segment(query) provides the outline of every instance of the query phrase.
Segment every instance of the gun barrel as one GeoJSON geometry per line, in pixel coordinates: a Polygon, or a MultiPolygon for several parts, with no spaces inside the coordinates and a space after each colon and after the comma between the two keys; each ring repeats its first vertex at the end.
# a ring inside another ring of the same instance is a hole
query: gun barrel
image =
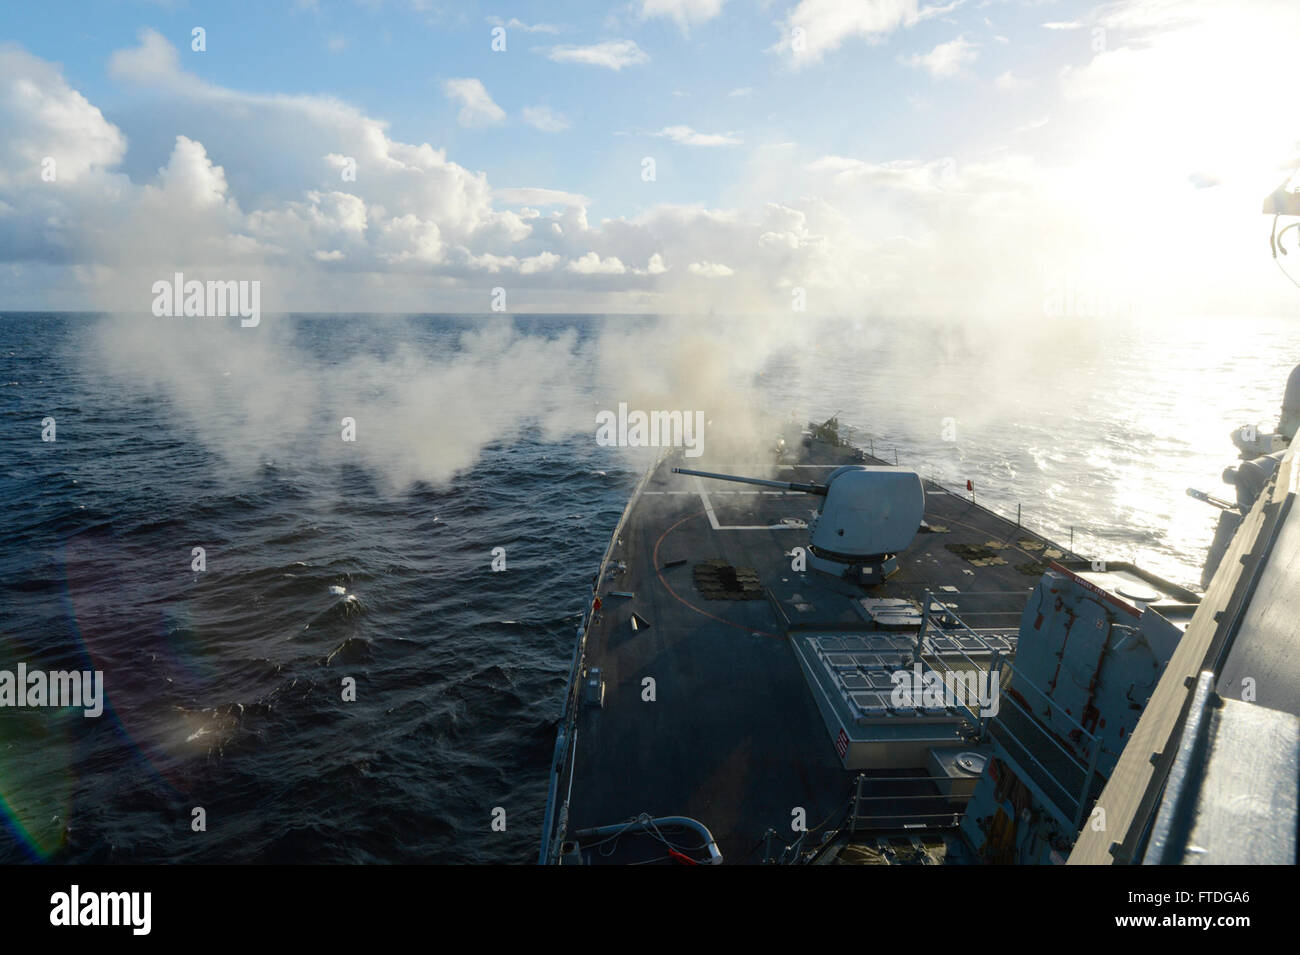
{"type": "Polygon", "coordinates": [[[825,496],[827,492],[827,486],[811,483],[786,482],[709,472],[673,467],[673,473],[683,474],[741,483],[784,489],[825,496]]]}
{"type": "Polygon", "coordinates": [[[1229,502],[1213,496],[1203,491],[1190,487],[1186,489],[1188,495],[1194,499],[1213,505],[1221,509],[1226,510],[1234,509],[1235,505],[1229,502]]]}

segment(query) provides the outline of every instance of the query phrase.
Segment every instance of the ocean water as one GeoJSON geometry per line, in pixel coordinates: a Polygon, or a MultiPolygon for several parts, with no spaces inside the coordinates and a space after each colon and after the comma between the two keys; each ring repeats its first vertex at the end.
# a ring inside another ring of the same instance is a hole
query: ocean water
{"type": "MultiPolygon", "coordinates": [[[[357,373],[355,353],[435,355],[453,375],[475,318],[282,317],[283,346],[257,374],[277,381],[288,355],[304,359],[273,408],[239,405],[199,360],[161,376],[148,366],[102,360],[114,341],[101,316],[0,315],[0,668],[97,669],[108,674],[108,708],[98,720],[74,710],[0,710],[0,862],[527,862],[535,859],[552,747],[578,619],[599,558],[639,472],[639,461],[519,408],[608,407],[619,395],[588,393],[580,374],[546,375],[547,393],[529,393],[444,480],[417,477],[444,469],[438,447],[458,443],[474,407],[488,417],[528,385],[515,364],[489,366],[498,379],[464,376],[477,402],[448,412],[445,434],[406,433],[389,449],[402,480],[393,484],[383,455],[362,460],[317,453],[301,432],[337,428],[320,403],[357,373]],[[314,401],[303,419],[290,413],[297,390],[313,388],[314,401]],[[279,428],[231,443],[262,414],[279,428]],[[507,572],[492,572],[492,547],[505,547],[507,572]],[[41,441],[43,419],[55,419],[57,441],[41,441]],[[193,570],[193,546],[203,546],[207,569],[193,570]],[[355,701],[343,701],[345,677],[355,681],[355,701]]],[[[1234,458],[1226,431],[1242,423],[1274,424],[1287,371],[1300,359],[1300,334],[1280,320],[1161,327],[1058,330],[1011,340],[952,327],[842,321],[809,340],[798,356],[778,349],[753,369],[753,386],[774,416],[839,414],[861,443],[959,488],[972,479],[978,498],[1025,521],[1090,555],[1135,561],[1182,584],[1196,582],[1215,513],[1183,493],[1190,484],[1227,496],[1217,476],[1234,458]]],[[[650,319],[515,318],[515,336],[580,354],[610,322],[631,328],[650,319]]],[[[379,365],[383,377],[421,366],[404,361],[379,365]]]]}

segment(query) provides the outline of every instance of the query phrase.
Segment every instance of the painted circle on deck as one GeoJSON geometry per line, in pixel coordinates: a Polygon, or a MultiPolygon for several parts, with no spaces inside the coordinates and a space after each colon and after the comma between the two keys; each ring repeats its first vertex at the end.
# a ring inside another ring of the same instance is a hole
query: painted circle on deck
{"type": "Polygon", "coordinates": [[[1118,593],[1132,600],[1148,603],[1160,599],[1160,594],[1135,583],[1124,583],[1117,587],[1118,593]]]}

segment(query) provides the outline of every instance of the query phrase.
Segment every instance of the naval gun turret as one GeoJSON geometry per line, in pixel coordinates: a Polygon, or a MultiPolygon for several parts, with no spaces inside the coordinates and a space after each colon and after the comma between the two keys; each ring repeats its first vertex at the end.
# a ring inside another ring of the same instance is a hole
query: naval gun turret
{"type": "Polygon", "coordinates": [[[826,498],[810,528],[810,564],[816,570],[866,585],[881,583],[897,569],[897,554],[908,547],[920,528],[925,506],[925,491],[920,475],[907,469],[847,464],[833,470],[823,483],[778,481],[673,467],[674,473],[801,492],[826,498]]]}

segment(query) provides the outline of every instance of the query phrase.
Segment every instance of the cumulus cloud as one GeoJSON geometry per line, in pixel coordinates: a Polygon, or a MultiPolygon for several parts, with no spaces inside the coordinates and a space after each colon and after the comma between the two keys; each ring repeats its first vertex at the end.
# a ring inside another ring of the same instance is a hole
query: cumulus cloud
{"type": "Polygon", "coordinates": [[[607,275],[623,275],[627,270],[623,263],[616,257],[603,258],[594,251],[570,262],[566,267],[571,272],[588,275],[602,274],[607,275]]]}
{"type": "Polygon", "coordinates": [[[499,124],[505,120],[505,111],[494,102],[481,81],[476,78],[458,78],[444,81],[443,90],[448,99],[461,104],[457,118],[460,125],[473,128],[499,124]]]}
{"type": "MultiPolygon", "coordinates": [[[[7,132],[0,145],[16,157],[0,164],[0,200],[15,210],[0,223],[0,250],[9,256],[72,261],[110,269],[83,273],[97,287],[88,290],[96,305],[130,307],[154,278],[185,266],[267,277],[268,296],[309,308],[326,307],[335,294],[310,277],[313,267],[377,274],[441,267],[460,281],[482,270],[482,255],[491,254],[519,264],[549,250],[529,238],[533,230],[520,211],[495,209],[486,177],[449,161],[444,151],[389,139],[383,123],[331,98],[248,94],[215,87],[179,70],[178,61],[156,34],[144,33],[140,45],[113,58],[123,81],[154,77],[152,115],[159,127],[183,128],[154,176],[133,182],[117,169],[125,152],[125,137],[48,65],[27,54],[8,50],[0,62],[0,120],[7,132]],[[241,182],[256,182],[257,207],[244,209],[229,188],[232,168],[241,182]],[[57,183],[41,184],[39,160],[53,154],[59,165],[57,183]],[[9,169],[42,188],[3,189],[9,169]],[[45,222],[45,243],[32,242],[31,218],[45,222]]],[[[579,234],[587,229],[582,197],[565,196],[565,209],[539,220],[579,234]]],[[[352,283],[357,295],[368,285],[352,283]]]]}
{"type": "MultiPolygon", "coordinates": [[[[226,194],[228,188],[223,168],[212,163],[202,145],[183,136],[177,136],[175,147],[167,165],[159,170],[160,187],[146,187],[146,196],[155,192],[162,202],[173,203],[184,209],[206,211],[229,202],[226,194]]],[[[238,212],[237,208],[231,206],[231,211],[238,212]]]]}
{"type": "MultiPolygon", "coordinates": [[[[29,255],[85,263],[86,294],[97,307],[141,308],[152,281],[177,269],[264,280],[264,309],[372,309],[377,296],[392,310],[481,310],[502,277],[535,308],[658,311],[708,308],[697,287],[702,267],[745,249],[744,263],[731,260],[734,305],[762,309],[783,306],[784,290],[814,277],[851,274],[828,265],[833,243],[811,230],[794,207],[771,205],[748,211],[661,205],[635,217],[588,222],[589,197],[539,186],[491,187],[485,175],[453,163],[442,149],[393,140],[382,122],[331,98],[252,94],[216,87],[180,71],[176,60],[148,35],[118,62],[133,64],[132,75],[164,75],[157,88],[176,99],[156,99],[151,108],[158,125],[183,128],[154,174],[132,181],[116,169],[125,148],[122,134],[85,104],[107,147],[96,165],[97,187],[63,217],[68,227],[43,231],[59,249],[38,247],[31,230],[5,229],[45,212],[32,203],[41,190],[0,191],[0,200],[16,211],[0,219],[0,236],[29,255]],[[240,196],[231,183],[259,183],[240,196]],[[697,263],[695,272],[670,264],[697,263]]],[[[691,130],[678,138],[688,142],[701,135],[691,130]]],[[[18,148],[11,138],[1,148],[18,148]]]]}
{"type": "Polygon", "coordinates": [[[707,278],[722,278],[734,275],[734,270],[723,264],[710,262],[695,262],[688,265],[688,270],[691,274],[707,278]]]}
{"type": "Polygon", "coordinates": [[[9,47],[0,48],[0,111],[4,133],[0,140],[0,185],[40,187],[42,162],[47,156],[55,159],[55,181],[70,185],[116,165],[126,152],[126,138],[85,97],[69,86],[59,69],[21,50],[9,47]]]}

